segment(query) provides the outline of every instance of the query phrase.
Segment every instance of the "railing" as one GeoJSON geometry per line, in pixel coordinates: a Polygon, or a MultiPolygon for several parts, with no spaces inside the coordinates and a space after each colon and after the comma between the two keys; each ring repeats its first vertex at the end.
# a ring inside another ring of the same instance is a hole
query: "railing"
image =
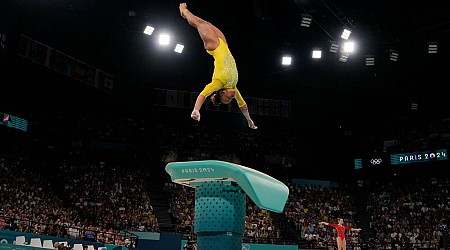
{"type": "MultiPolygon", "coordinates": [[[[243,239],[242,238],[243,243],[267,244],[287,245],[294,244],[294,245],[298,244],[297,239],[286,237],[285,231],[281,230],[275,230],[271,233],[270,230],[252,230],[253,237],[248,235],[249,234],[244,234],[243,239]]],[[[193,225],[174,225],[175,232],[182,234],[182,239],[187,240],[196,240],[196,235],[193,225]]]]}
{"type": "Polygon", "coordinates": [[[0,216],[0,230],[8,230],[29,233],[65,238],[72,239],[95,242],[106,244],[122,245],[124,246],[137,247],[138,241],[138,236],[128,231],[113,230],[112,232],[107,230],[94,230],[78,227],[73,227],[68,225],[60,224],[43,223],[30,220],[26,220],[5,216],[0,216]]]}
{"type": "MultiPolygon", "coordinates": [[[[391,250],[396,249],[412,249],[421,250],[430,249],[434,250],[445,249],[445,239],[443,236],[443,243],[437,242],[426,242],[425,244],[421,243],[402,243],[392,242],[388,243],[384,242],[376,242],[372,241],[368,242],[360,241],[356,242],[348,241],[346,243],[347,248],[356,249],[354,250],[363,249],[391,250]]],[[[300,248],[315,249],[337,249],[337,243],[335,239],[330,239],[329,241],[317,240],[310,240],[302,239],[300,243],[298,244],[300,248]]],[[[447,242],[449,240],[447,237],[447,242]]]]}

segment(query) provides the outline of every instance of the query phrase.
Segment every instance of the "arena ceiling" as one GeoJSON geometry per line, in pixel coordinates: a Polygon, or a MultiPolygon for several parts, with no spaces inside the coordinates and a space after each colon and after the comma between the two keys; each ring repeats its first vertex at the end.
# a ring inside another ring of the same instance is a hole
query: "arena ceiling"
{"type": "MultiPolygon", "coordinates": [[[[186,2],[192,12],[216,25],[224,32],[237,63],[239,72],[239,89],[247,96],[298,101],[306,112],[314,113],[328,110],[354,114],[365,112],[408,112],[411,102],[419,102],[421,108],[433,109],[448,104],[448,97],[443,90],[447,82],[445,78],[450,52],[449,38],[450,26],[450,11],[445,1],[416,4],[409,1],[337,0],[273,0],[213,1],[200,0],[186,2]],[[350,39],[356,42],[356,52],[350,56],[346,63],[339,61],[339,53],[329,53],[330,41],[340,41],[341,30],[346,27],[352,30],[350,39]],[[317,47],[323,49],[323,59],[314,61],[310,56],[311,50],[317,47]],[[279,64],[284,53],[293,56],[293,65],[285,67],[279,64]],[[438,42],[438,54],[429,55],[426,47],[429,42],[438,42]],[[313,20],[310,27],[301,27],[301,19],[304,14],[312,16],[313,20]],[[375,66],[365,66],[366,55],[375,56],[375,66]],[[394,62],[388,59],[391,50],[399,51],[398,61],[394,62]]],[[[178,1],[131,0],[127,1],[95,0],[2,0],[0,4],[0,23],[75,58],[112,74],[116,80],[116,91],[162,88],[192,91],[198,91],[209,81],[212,71],[212,58],[205,52],[196,30],[188,25],[179,15],[178,1]],[[174,41],[185,44],[184,53],[178,54],[169,49],[161,49],[156,42],[157,33],[163,31],[170,33],[174,41]],[[146,24],[155,25],[155,34],[150,37],[142,34],[146,24]]]]}

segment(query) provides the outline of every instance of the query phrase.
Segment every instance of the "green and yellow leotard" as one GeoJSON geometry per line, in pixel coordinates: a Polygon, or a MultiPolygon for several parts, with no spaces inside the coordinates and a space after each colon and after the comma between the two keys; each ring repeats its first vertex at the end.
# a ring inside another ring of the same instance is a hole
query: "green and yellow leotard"
{"type": "Polygon", "coordinates": [[[226,43],[219,37],[219,46],[215,49],[211,51],[207,49],[207,53],[214,57],[214,70],[212,78],[212,82],[205,86],[204,90],[199,94],[206,96],[210,96],[213,92],[223,88],[232,88],[236,90],[235,98],[237,102],[239,107],[243,107],[246,104],[239,91],[236,86],[238,81],[238,73],[235,61],[226,43]]]}

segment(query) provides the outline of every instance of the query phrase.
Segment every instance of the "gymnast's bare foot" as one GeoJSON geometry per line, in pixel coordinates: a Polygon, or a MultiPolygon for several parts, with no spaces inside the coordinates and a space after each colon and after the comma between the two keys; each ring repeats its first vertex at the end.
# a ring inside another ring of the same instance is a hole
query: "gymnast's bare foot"
{"type": "Polygon", "coordinates": [[[180,3],[179,7],[181,18],[182,16],[185,20],[186,18],[184,14],[185,11],[189,11],[187,9],[187,4],[185,3],[180,3]]]}

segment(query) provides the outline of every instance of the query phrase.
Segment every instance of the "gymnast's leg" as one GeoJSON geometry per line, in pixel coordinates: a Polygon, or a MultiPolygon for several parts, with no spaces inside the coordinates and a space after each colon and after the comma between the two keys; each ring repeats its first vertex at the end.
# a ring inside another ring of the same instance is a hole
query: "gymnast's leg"
{"type": "Polygon", "coordinates": [[[225,38],[222,32],[216,27],[209,22],[204,20],[201,18],[195,15],[187,9],[187,3],[180,3],[179,7],[181,16],[187,20],[189,24],[197,29],[202,40],[204,44],[204,48],[207,50],[213,50],[218,47],[219,43],[218,37],[220,37],[226,42],[225,38]]]}

